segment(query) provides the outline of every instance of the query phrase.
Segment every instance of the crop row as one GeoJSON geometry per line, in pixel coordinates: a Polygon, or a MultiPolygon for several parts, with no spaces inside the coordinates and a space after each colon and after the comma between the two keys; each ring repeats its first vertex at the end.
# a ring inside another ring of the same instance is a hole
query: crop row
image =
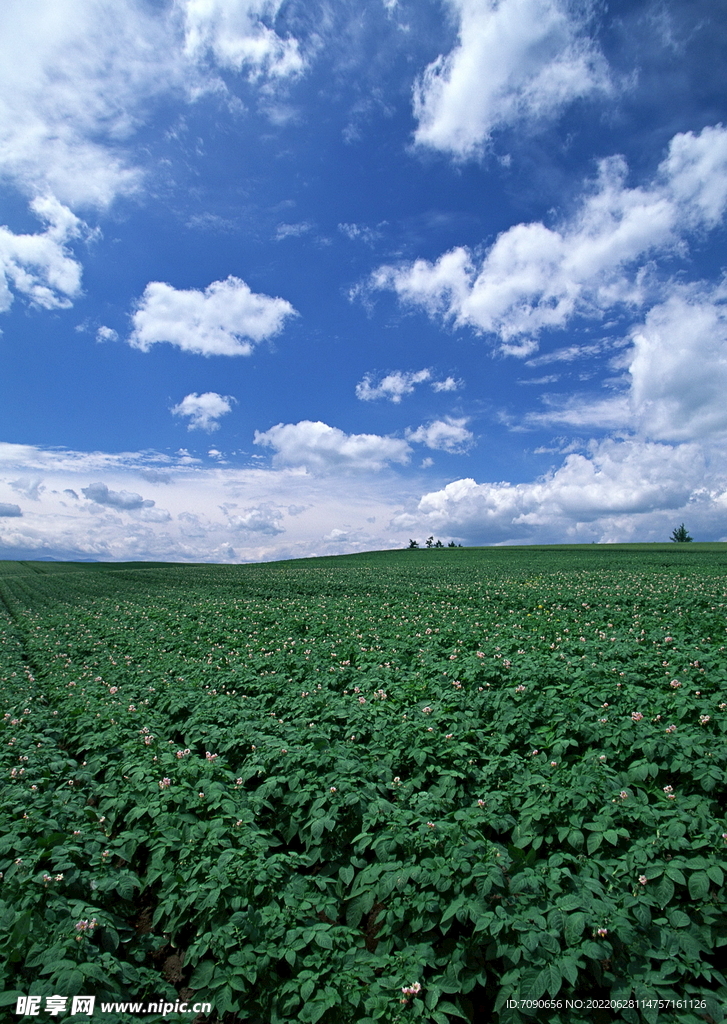
{"type": "Polygon", "coordinates": [[[723,889],[727,843],[725,575],[703,562],[555,557],[426,551],[272,566],[220,567],[21,567],[2,575],[0,765],[5,781],[0,839],[1,1001],[8,1005],[21,993],[95,993],[107,999],[195,996],[213,1002],[216,1019],[254,1022],[491,1021],[722,1021],[727,987],[719,969],[727,934],[723,889]],[[564,999],[615,999],[622,1007],[605,1012],[556,1007],[564,999]]]}

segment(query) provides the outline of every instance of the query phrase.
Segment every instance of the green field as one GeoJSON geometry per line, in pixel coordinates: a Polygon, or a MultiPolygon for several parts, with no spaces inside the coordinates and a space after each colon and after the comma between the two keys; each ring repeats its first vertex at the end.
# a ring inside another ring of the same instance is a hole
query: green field
{"type": "Polygon", "coordinates": [[[44,1009],[46,997],[96,995],[95,1022],[161,1021],[161,1003],[211,1002],[209,1014],[171,1012],[163,1019],[255,1024],[407,1022],[510,1024],[517,1022],[721,1022],[727,1013],[724,871],[727,858],[727,545],[692,543],[397,551],[244,566],[0,562],[1,802],[0,833],[0,1011],[10,1020],[64,1020],[44,1009]],[[18,997],[42,996],[38,1017],[15,1016],[18,997]],[[102,1010],[113,1000],[140,1006],[102,1010]]]}

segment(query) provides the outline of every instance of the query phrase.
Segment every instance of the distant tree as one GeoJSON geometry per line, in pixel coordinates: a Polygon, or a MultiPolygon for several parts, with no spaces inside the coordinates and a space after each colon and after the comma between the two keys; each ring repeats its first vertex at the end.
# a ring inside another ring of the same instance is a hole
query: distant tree
{"type": "Polygon", "coordinates": [[[456,544],[454,541],[450,541],[448,545],[446,546],[449,548],[456,548],[457,545],[456,544]]]}
{"type": "Polygon", "coordinates": [[[439,539],[438,538],[435,544],[435,548],[443,548],[444,546],[441,540],[439,539]]]}
{"type": "Polygon", "coordinates": [[[411,539],[410,539],[408,547],[408,549],[418,549],[419,547],[418,541],[411,539]]]}
{"type": "Polygon", "coordinates": [[[670,541],[679,543],[692,542],[693,540],[692,536],[687,531],[684,522],[679,527],[675,528],[671,536],[670,541]]]}
{"type": "Polygon", "coordinates": [[[433,546],[434,542],[434,538],[435,537],[431,536],[427,538],[426,543],[426,547],[430,550],[433,546]]]}

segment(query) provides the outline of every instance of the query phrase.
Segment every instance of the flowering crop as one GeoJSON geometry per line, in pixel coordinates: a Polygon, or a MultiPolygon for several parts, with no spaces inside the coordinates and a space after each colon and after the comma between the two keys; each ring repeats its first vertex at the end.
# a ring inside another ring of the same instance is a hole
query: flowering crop
{"type": "Polygon", "coordinates": [[[589,999],[666,1001],[660,1009],[616,1009],[610,1019],[631,1023],[721,1021],[727,990],[720,969],[727,924],[723,894],[727,840],[727,690],[725,555],[692,549],[474,549],[446,553],[398,552],[252,566],[124,566],[0,563],[0,779],[0,943],[4,1006],[17,993],[68,994],[85,989],[116,1000],[132,992],[175,1001],[184,987],[213,1002],[220,1020],[321,1022],[325,1024],[480,1021],[587,1024],[589,999]],[[583,1008],[544,1007],[534,1017],[507,1006],[510,1000],[582,1000],[583,1008]],[[668,1007],[686,995],[705,1004],[700,1012],[668,1007]]]}

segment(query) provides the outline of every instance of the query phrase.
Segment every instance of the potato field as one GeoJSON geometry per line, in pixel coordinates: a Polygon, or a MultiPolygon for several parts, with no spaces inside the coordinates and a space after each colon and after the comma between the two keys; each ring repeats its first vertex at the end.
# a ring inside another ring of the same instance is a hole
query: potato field
{"type": "Polygon", "coordinates": [[[727,545],[667,544],[395,551],[257,565],[107,564],[0,562],[0,1016],[9,1021],[182,1021],[215,1024],[449,1024],[722,1022],[727,1017],[727,904],[727,545]],[[95,996],[93,1016],[69,1013],[77,995],[95,996]]]}

